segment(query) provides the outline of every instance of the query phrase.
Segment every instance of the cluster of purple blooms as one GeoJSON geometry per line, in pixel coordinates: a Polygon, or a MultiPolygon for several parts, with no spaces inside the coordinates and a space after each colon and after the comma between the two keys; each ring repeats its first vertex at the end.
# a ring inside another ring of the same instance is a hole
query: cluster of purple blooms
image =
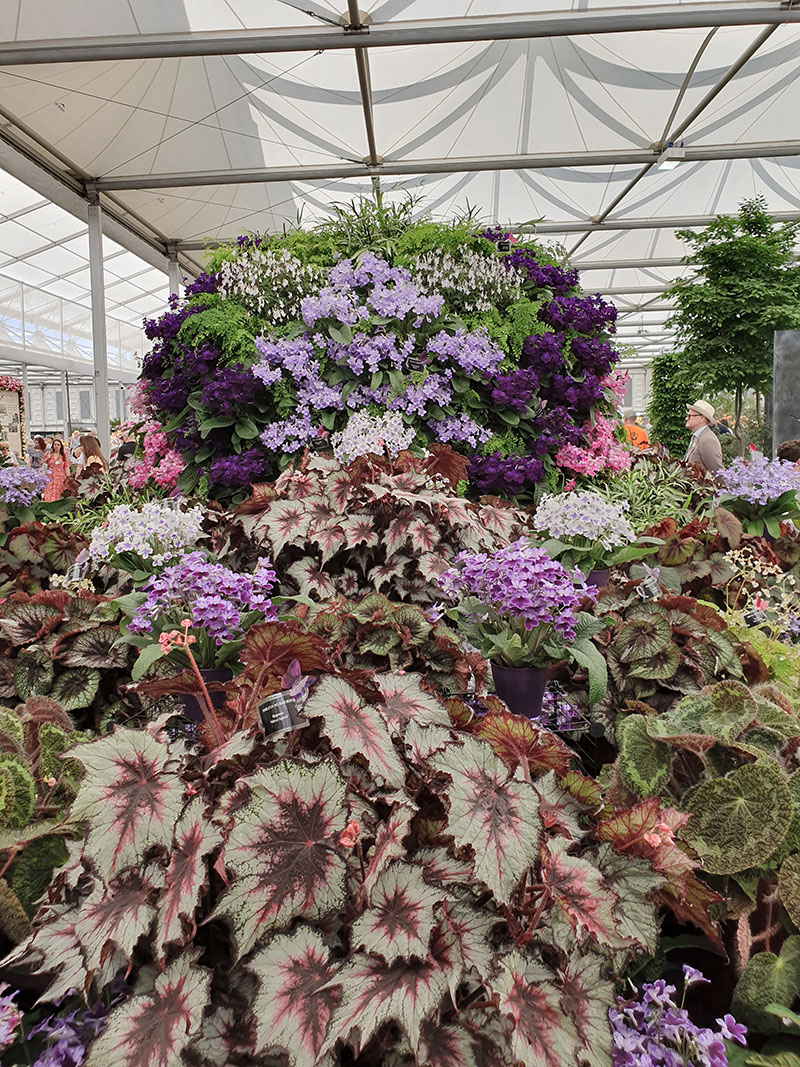
{"type": "Polygon", "coordinates": [[[184,617],[191,619],[193,629],[202,629],[218,646],[242,636],[242,617],[252,611],[262,612],[266,621],[273,621],[278,617],[269,596],[276,582],[275,572],[268,560],[260,559],[254,574],[240,574],[220,564],[211,563],[202,552],[190,552],[178,564],[166,568],[145,585],[146,599],[137,609],[129,625],[131,632],[145,634],[171,621],[179,624],[184,617]]]}
{"type": "MultiPolygon", "coordinates": [[[[436,294],[422,294],[406,269],[394,267],[370,252],[356,261],[342,260],[328,272],[328,283],[316,296],[304,298],[301,311],[308,332],[294,337],[267,336],[254,341],[261,358],[252,373],[268,388],[282,382],[295,392],[297,406],[294,412],[269,424],[260,437],[266,449],[288,453],[297,452],[317,436],[318,413],[359,409],[373,403],[404,416],[427,420],[432,428],[440,409],[447,409],[454,400],[453,376],[460,373],[480,383],[494,374],[505,356],[484,331],[437,330],[431,335],[414,333],[425,323],[430,327],[442,310],[443,298],[436,294]],[[366,381],[347,379],[349,388],[327,384],[331,365],[366,381]],[[380,375],[402,372],[402,389],[380,381],[380,375]]],[[[474,419],[455,417],[433,432],[439,441],[460,441],[476,447],[489,436],[478,433],[474,419]]]]}
{"type": "Polygon", "coordinates": [[[534,456],[511,455],[506,457],[499,452],[494,452],[486,456],[472,455],[468,470],[469,479],[476,487],[480,493],[507,493],[514,496],[521,494],[526,487],[540,482],[544,476],[544,465],[543,460],[534,456]]]}
{"type": "Polygon", "coordinates": [[[428,425],[436,440],[441,443],[453,442],[467,444],[472,448],[476,448],[490,438],[490,432],[465,413],[457,415],[449,416],[440,420],[430,420],[428,425]]]}
{"type": "Polygon", "coordinates": [[[239,365],[216,369],[202,386],[201,403],[208,412],[225,416],[233,416],[239,411],[253,403],[261,389],[251,370],[239,365]]]}
{"type": "Polygon", "coordinates": [[[453,599],[475,598],[493,613],[511,623],[519,623],[528,631],[544,626],[551,626],[558,635],[570,643],[575,637],[576,614],[583,599],[592,593],[579,569],[571,573],[525,537],[489,555],[485,553],[461,553],[454,558],[454,566],[443,573],[437,580],[447,596],[453,599]]]}
{"type": "Polygon", "coordinates": [[[793,463],[778,459],[770,460],[762,456],[747,460],[740,457],[735,458],[729,466],[717,472],[717,478],[731,496],[741,498],[754,505],[764,506],[777,499],[786,492],[800,490],[800,473],[793,463]]]}
{"type": "Polygon", "coordinates": [[[40,497],[49,480],[49,472],[45,469],[36,469],[25,466],[0,468],[0,503],[12,506],[16,505],[26,507],[32,503],[34,499],[40,497]]]}
{"type": "MultiPolygon", "coordinates": [[[[746,1028],[728,1014],[716,1020],[720,1032],[695,1026],[685,1009],[674,1002],[676,988],[660,980],[643,986],[638,998],[630,1000],[618,999],[618,1008],[608,1010],[612,1031],[612,1067],[727,1067],[728,1062],[723,1038],[746,1046],[746,1028]]],[[[685,987],[709,981],[699,971],[688,965],[683,965],[685,987]]]]}
{"type": "Polygon", "coordinates": [[[209,478],[213,483],[234,488],[248,486],[269,480],[273,473],[271,461],[265,449],[261,445],[245,450],[238,454],[218,455],[212,460],[209,469],[209,478]]]}
{"type": "Polygon", "coordinates": [[[65,1014],[57,1014],[44,1019],[24,1033],[19,1029],[24,1015],[14,1002],[17,992],[7,994],[9,987],[6,983],[0,983],[0,1050],[20,1041],[24,1046],[25,1062],[34,1067],[79,1067],[86,1062],[90,1045],[102,1032],[106,1024],[109,1008],[101,1001],[88,1009],[77,1009],[65,1014]],[[33,1047],[45,1046],[35,1060],[31,1059],[33,1047]]]}

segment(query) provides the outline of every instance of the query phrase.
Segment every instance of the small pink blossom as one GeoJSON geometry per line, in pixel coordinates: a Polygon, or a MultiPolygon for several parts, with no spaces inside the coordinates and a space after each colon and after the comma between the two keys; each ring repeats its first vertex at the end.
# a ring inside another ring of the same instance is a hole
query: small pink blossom
{"type": "Polygon", "coordinates": [[[356,845],[361,833],[361,825],[357,819],[351,819],[344,828],[339,837],[339,844],[345,848],[351,849],[356,845]]]}

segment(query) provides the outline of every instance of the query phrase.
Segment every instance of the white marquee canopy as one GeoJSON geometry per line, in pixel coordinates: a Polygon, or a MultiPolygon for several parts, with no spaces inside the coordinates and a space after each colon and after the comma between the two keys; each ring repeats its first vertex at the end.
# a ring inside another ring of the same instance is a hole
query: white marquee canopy
{"type": "Polygon", "coordinates": [[[85,221],[94,219],[121,258],[108,300],[122,319],[150,312],[169,260],[194,274],[202,263],[204,243],[311,221],[379,184],[386,195],[421,192],[421,208],[443,218],[472,205],[487,219],[518,227],[533,222],[543,238],[565,245],[587,289],[608,294],[621,308],[619,335],[646,355],[669,345],[663,289],[685,269],[675,230],[735,210],[742,199],[761,193],[778,218],[800,218],[800,3],[796,0],[637,0],[624,6],[609,0],[360,0],[243,0],[5,0],[0,7],[0,167],[11,177],[0,188],[0,266],[24,263],[50,277],[33,284],[91,287],[85,221]],[[20,181],[36,192],[39,211],[57,206],[83,221],[77,228],[53,224],[32,242],[15,207],[20,181]],[[673,170],[657,165],[667,146],[682,146],[684,158],[673,170]]]}

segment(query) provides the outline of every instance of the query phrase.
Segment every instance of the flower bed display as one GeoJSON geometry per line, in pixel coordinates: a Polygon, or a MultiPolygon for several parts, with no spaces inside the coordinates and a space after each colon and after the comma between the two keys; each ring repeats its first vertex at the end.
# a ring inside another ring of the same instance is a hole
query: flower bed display
{"type": "MultiPolygon", "coordinates": [[[[800,733],[800,541],[782,481],[771,529],[720,496],[720,486],[673,463],[636,457],[616,435],[611,309],[534,245],[498,252],[499,232],[400,220],[397,231],[363,249],[351,224],[237,243],[157,322],[138,395],[138,474],[104,481],[45,525],[36,499],[9,502],[0,551],[0,852],[0,1057],[6,1067],[373,1067],[795,1067],[800,1060],[800,733]],[[539,672],[539,703],[525,695],[515,715],[500,672],[539,672]]],[[[731,495],[758,496],[759,465],[747,465],[727,485],[731,495]]]]}
{"type": "MultiPolygon", "coordinates": [[[[561,268],[538,246],[517,247],[509,256],[497,252],[500,231],[481,234],[425,223],[409,227],[405,241],[423,246],[414,254],[396,255],[394,263],[371,251],[337,261],[328,249],[326,266],[310,265],[275,238],[248,239],[216,256],[220,268],[186,289],[186,298],[146,329],[155,344],[143,363],[144,402],[186,464],[179,481],[183,489],[226,500],[244,497],[248,485],[267,480],[307,447],[323,447],[331,434],[341,434],[353,413],[394,414],[417,450],[434,442],[447,443],[470,459],[469,480],[475,491],[517,496],[553,479],[559,469],[586,474],[625,468],[631,453],[615,436],[615,405],[625,390],[613,367],[618,357],[611,340],[617,311],[599,297],[580,293],[576,272],[561,268]],[[437,236],[452,245],[455,231],[460,241],[448,252],[431,246],[437,236]]],[[[313,233],[301,251],[308,257],[315,247],[313,233]]]]}

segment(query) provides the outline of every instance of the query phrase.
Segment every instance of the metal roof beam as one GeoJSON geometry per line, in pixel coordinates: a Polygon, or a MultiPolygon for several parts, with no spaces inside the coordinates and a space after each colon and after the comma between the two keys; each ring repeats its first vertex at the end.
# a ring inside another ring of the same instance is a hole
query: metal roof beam
{"type": "Polygon", "coordinates": [[[628,6],[598,10],[476,16],[373,24],[355,32],[333,27],[308,27],[168,33],[4,42],[0,47],[0,66],[222,55],[238,55],[373,47],[392,47],[416,45],[541,38],[672,29],[800,23],[800,11],[769,3],[721,2],[682,4],[672,3],[641,7],[628,6]]]}
{"type": "MultiPolygon", "coordinates": [[[[569,264],[581,272],[595,270],[605,270],[609,271],[621,269],[653,269],[679,267],[686,266],[682,258],[665,258],[661,259],[600,260],[592,261],[574,261],[569,264]]],[[[665,281],[665,287],[671,285],[673,281],[665,281]]],[[[630,292],[635,290],[625,288],[624,292],[630,292]]]]}
{"type": "MultiPolygon", "coordinates": [[[[510,227],[516,233],[550,234],[616,231],[642,229],[685,229],[705,226],[716,220],[719,215],[698,215],[694,216],[682,216],[618,219],[607,219],[600,223],[594,220],[581,221],[553,222],[548,221],[534,224],[523,224],[510,227]]],[[[800,211],[773,212],[770,217],[776,222],[795,221],[800,220],[800,211]]]]}
{"type": "MultiPolygon", "coordinates": [[[[656,155],[652,149],[622,149],[597,152],[582,152],[484,157],[456,157],[447,159],[387,160],[377,166],[353,162],[243,170],[130,175],[97,178],[92,184],[99,192],[251,184],[265,184],[277,182],[328,180],[336,178],[367,178],[373,175],[396,176],[440,173],[445,174],[507,170],[538,170],[577,167],[606,167],[654,162],[656,155]]],[[[791,141],[692,146],[685,148],[685,162],[800,156],[800,140],[791,141]]],[[[186,245],[177,242],[178,250],[186,250],[186,245]]]]}

